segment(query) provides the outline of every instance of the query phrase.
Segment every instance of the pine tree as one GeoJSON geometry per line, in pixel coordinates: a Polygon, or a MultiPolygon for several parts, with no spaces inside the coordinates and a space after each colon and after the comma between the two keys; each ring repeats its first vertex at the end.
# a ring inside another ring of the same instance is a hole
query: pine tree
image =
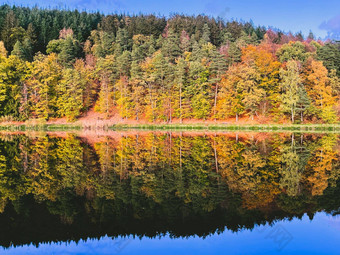
{"type": "Polygon", "coordinates": [[[192,44],[193,45],[192,52],[190,58],[190,60],[195,61],[200,61],[203,57],[203,53],[200,46],[195,39],[192,44]]]}
{"type": "Polygon", "coordinates": [[[298,99],[296,109],[296,113],[299,114],[300,114],[300,118],[301,124],[304,120],[304,115],[308,109],[310,105],[310,100],[306,91],[305,87],[302,85],[300,85],[298,89],[298,99]]]}
{"type": "Polygon", "coordinates": [[[240,49],[237,45],[236,43],[230,43],[228,50],[228,55],[227,59],[228,65],[232,65],[234,63],[240,62],[241,60],[241,56],[242,54],[240,49]]]}
{"type": "Polygon", "coordinates": [[[21,59],[25,59],[25,54],[23,46],[21,42],[19,41],[17,41],[14,46],[12,51],[11,54],[12,55],[16,56],[21,59]]]}
{"type": "Polygon", "coordinates": [[[130,41],[127,30],[124,28],[119,28],[116,37],[116,42],[115,55],[119,55],[124,51],[130,50],[130,41]]]}
{"type": "Polygon", "coordinates": [[[11,43],[12,41],[11,37],[12,33],[12,29],[18,26],[19,23],[13,10],[10,10],[6,15],[3,25],[2,24],[1,38],[4,43],[6,48],[9,50],[11,50],[13,46],[11,43]]]}
{"type": "Polygon", "coordinates": [[[124,51],[121,55],[117,57],[117,70],[119,75],[122,76],[128,76],[129,74],[131,63],[131,56],[129,51],[124,51]]]}
{"type": "Polygon", "coordinates": [[[207,25],[209,24],[204,24],[203,28],[203,32],[202,36],[200,40],[200,44],[202,45],[210,42],[210,35],[211,35],[209,26],[207,25]]]}
{"type": "Polygon", "coordinates": [[[26,38],[22,44],[20,41],[17,41],[12,50],[11,55],[14,55],[23,60],[30,61],[32,61],[33,57],[32,56],[32,51],[33,51],[30,39],[26,38]]]}
{"type": "Polygon", "coordinates": [[[180,56],[181,52],[180,47],[179,49],[180,41],[178,37],[171,28],[167,33],[162,45],[162,52],[164,55],[164,56],[169,58],[171,62],[174,62],[177,57],[180,56]]]}
{"type": "Polygon", "coordinates": [[[115,38],[113,34],[102,31],[95,30],[91,32],[91,37],[90,37],[93,42],[93,45],[91,49],[92,53],[97,57],[105,57],[105,56],[113,53],[114,52],[113,45],[114,47],[115,38]]]}
{"type": "Polygon", "coordinates": [[[76,59],[80,57],[81,55],[82,50],[79,41],[75,39],[72,35],[67,35],[65,39],[59,39],[62,40],[62,41],[60,45],[60,52],[58,56],[62,64],[68,67],[72,66],[76,59]]]}
{"type": "Polygon", "coordinates": [[[324,45],[317,50],[317,54],[318,60],[324,61],[323,62],[324,66],[329,70],[327,71],[336,70],[337,75],[340,77],[340,44],[339,42],[333,43],[335,42],[329,42],[324,45]]]}

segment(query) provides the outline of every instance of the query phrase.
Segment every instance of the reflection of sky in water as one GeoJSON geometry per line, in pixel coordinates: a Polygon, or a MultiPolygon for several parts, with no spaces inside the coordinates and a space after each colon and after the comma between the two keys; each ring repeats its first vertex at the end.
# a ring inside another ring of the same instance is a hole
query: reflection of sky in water
{"type": "Polygon", "coordinates": [[[63,243],[59,244],[42,244],[37,248],[33,246],[24,246],[0,251],[1,254],[91,254],[179,254],[340,254],[340,251],[337,245],[340,241],[340,217],[332,217],[323,213],[317,213],[312,221],[305,215],[302,220],[296,219],[291,221],[279,222],[272,227],[258,227],[251,231],[247,230],[236,233],[226,231],[220,235],[213,235],[204,239],[194,237],[186,239],[170,239],[169,237],[150,239],[151,238],[135,239],[119,239],[113,240],[105,236],[99,240],[90,240],[78,243],[72,242],[68,244],[63,243]]]}

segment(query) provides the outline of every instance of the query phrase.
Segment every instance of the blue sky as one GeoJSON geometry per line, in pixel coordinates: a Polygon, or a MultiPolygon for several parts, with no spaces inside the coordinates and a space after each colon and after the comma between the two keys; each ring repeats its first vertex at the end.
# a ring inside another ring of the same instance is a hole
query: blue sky
{"type": "Polygon", "coordinates": [[[302,31],[305,35],[311,30],[318,36],[323,38],[329,34],[339,38],[340,32],[340,0],[287,0],[283,1],[267,0],[184,0],[70,0],[66,1],[54,0],[2,0],[3,3],[31,6],[36,5],[43,7],[62,7],[75,8],[82,10],[100,11],[106,13],[110,13],[114,12],[135,14],[142,13],[150,13],[163,15],[167,16],[173,13],[196,14],[205,14],[217,17],[220,16],[226,19],[234,19],[247,21],[251,20],[257,25],[272,26],[287,31],[297,32],[302,31]]]}

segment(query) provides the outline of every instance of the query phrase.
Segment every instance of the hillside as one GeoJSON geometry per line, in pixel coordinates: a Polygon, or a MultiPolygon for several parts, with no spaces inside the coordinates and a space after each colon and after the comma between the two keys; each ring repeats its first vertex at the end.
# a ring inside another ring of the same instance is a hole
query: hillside
{"type": "Polygon", "coordinates": [[[151,15],[107,15],[74,11],[2,6],[0,10],[0,122],[9,122],[42,119],[57,123],[72,122],[95,122],[99,120],[111,123],[212,123],[335,123],[339,121],[340,55],[340,43],[317,40],[311,32],[306,39],[301,33],[295,34],[255,26],[249,22],[226,21],[205,16],[194,16],[174,15],[168,18],[151,15]]]}

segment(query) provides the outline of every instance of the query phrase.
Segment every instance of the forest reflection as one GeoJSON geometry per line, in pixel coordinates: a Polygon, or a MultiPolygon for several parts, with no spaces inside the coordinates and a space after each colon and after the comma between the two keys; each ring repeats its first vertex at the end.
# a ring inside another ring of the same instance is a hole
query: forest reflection
{"type": "Polygon", "coordinates": [[[202,237],[228,229],[234,231],[253,228],[258,225],[302,217],[306,212],[312,220],[315,213],[321,211],[336,215],[340,206],[340,192],[338,183],[340,174],[339,149],[339,139],[338,135],[259,133],[219,133],[121,132],[103,136],[98,135],[86,136],[64,133],[34,134],[0,134],[0,245],[5,246],[56,241],[66,241],[100,237],[106,235],[113,237],[130,235],[156,237],[168,234],[172,237],[185,237],[195,235],[202,237]]]}

